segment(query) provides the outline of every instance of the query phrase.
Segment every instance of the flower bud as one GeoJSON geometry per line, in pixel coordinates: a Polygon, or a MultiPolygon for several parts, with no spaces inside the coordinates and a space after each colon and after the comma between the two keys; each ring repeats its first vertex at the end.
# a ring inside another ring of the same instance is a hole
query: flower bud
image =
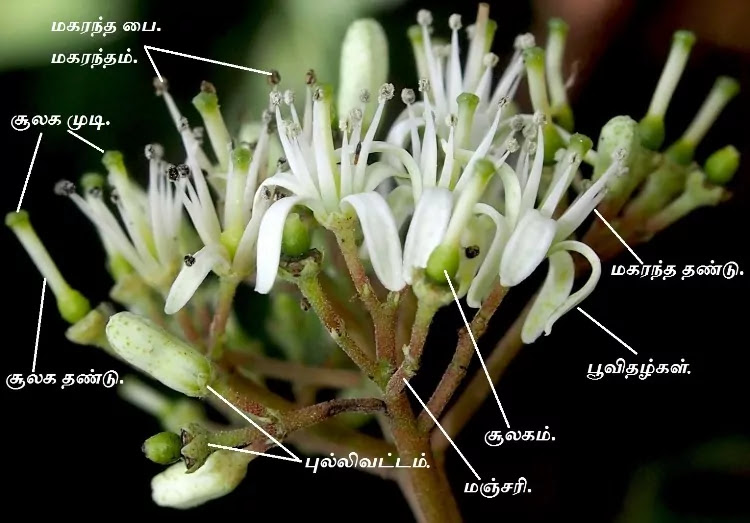
{"type": "Polygon", "coordinates": [[[704,170],[707,180],[716,185],[723,185],[729,182],[733,177],[739,167],[740,155],[739,151],[733,146],[729,145],[711,154],[704,164],[704,170]]]}
{"type": "MultiPolygon", "coordinates": [[[[340,89],[338,99],[338,114],[344,117],[353,109],[361,107],[360,92],[364,89],[372,93],[376,93],[381,85],[387,80],[388,72],[388,43],[383,29],[379,23],[372,19],[361,19],[353,22],[347,30],[342,46],[340,68],[340,89]]],[[[374,111],[374,104],[367,104],[364,114],[363,125],[367,125],[371,119],[374,111]]]]}
{"type": "Polygon", "coordinates": [[[228,494],[234,490],[245,477],[248,463],[253,459],[253,455],[229,451],[217,451],[210,456],[204,465],[194,473],[188,474],[184,463],[180,462],[173,465],[153,478],[151,482],[152,498],[157,505],[181,509],[191,508],[228,494]]]}
{"type": "Polygon", "coordinates": [[[171,388],[186,395],[196,397],[205,396],[208,392],[207,387],[211,382],[213,375],[213,369],[209,360],[185,342],[147,319],[128,312],[121,312],[111,317],[105,330],[110,344],[117,354],[129,363],[171,388]]]}
{"type": "Polygon", "coordinates": [[[145,441],[142,446],[142,451],[148,459],[158,464],[167,465],[175,462],[180,459],[181,440],[179,435],[172,432],[162,432],[152,436],[145,441]]]}

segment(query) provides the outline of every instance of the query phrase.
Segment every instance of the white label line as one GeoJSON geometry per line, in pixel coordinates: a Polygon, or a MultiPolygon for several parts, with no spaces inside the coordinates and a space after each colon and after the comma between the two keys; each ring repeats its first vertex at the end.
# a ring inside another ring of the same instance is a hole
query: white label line
{"type": "Polygon", "coordinates": [[[486,377],[497,403],[506,425],[509,430],[510,428],[509,422],[500,401],[492,380],[474,337],[455,290],[447,271],[443,271],[448,282],[455,301],[457,305],[466,328],[476,352],[486,377]]]}
{"type": "MultiPolygon", "coordinates": [[[[206,387],[221,400],[262,433],[291,456],[290,460],[298,463],[302,463],[302,460],[293,453],[280,442],[261,427],[248,416],[238,408],[222,396],[210,386],[206,387]]],[[[259,454],[263,456],[268,454],[259,454]]],[[[279,456],[271,456],[275,458],[279,456]]]]}
{"type": "Polygon", "coordinates": [[[38,317],[37,327],[36,334],[34,351],[32,364],[32,368],[31,372],[34,373],[36,365],[38,348],[40,336],[40,330],[42,319],[46,287],[46,278],[44,278],[43,283],[40,303],[38,317]]]}
{"type": "Polygon", "coordinates": [[[632,249],[606,220],[601,215],[598,210],[594,209],[594,212],[598,217],[609,229],[636,259],[641,265],[643,262],[640,258],[632,249]]]}
{"type": "Polygon", "coordinates": [[[284,460],[295,462],[301,462],[300,458],[294,458],[255,451],[244,449],[231,447],[210,443],[208,443],[207,446],[219,449],[233,451],[243,453],[250,454],[284,460]]]}
{"type": "Polygon", "coordinates": [[[598,326],[608,334],[629,350],[634,354],[639,355],[636,351],[621,339],[604,326],[581,308],[577,306],[577,310],[598,326]]]}
{"type": "Polygon", "coordinates": [[[67,130],[67,132],[85,143],[99,151],[99,152],[103,154],[104,150],[81,136],[70,130],[67,130]]]}
{"type": "Polygon", "coordinates": [[[174,55],[225,66],[265,75],[271,75],[272,73],[267,71],[246,67],[210,59],[187,54],[164,49],[146,45],[143,46],[149,59],[160,81],[164,81],[153,60],[149,52],[149,49],[174,55]]]}
{"type": "Polygon", "coordinates": [[[43,133],[40,132],[34,150],[28,171],[25,179],[20,197],[18,203],[16,211],[18,213],[20,210],[25,194],[30,177],[35,161],[40,143],[43,133]]]}
{"type": "Polygon", "coordinates": [[[472,466],[441,425],[434,416],[427,408],[425,404],[412,387],[406,378],[402,378],[404,382],[423,408],[432,419],[440,430],[469,468],[477,479],[478,481],[482,481],[480,477],[472,466]]]}

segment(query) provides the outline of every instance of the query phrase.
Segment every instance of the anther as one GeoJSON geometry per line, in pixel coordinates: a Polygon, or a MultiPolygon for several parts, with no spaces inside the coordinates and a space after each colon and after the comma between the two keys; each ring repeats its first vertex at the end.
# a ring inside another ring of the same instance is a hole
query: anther
{"type": "Polygon", "coordinates": [[[289,89],[284,92],[284,103],[289,106],[291,106],[294,102],[294,91],[290,89],[289,89]]]}
{"type": "Polygon", "coordinates": [[[190,254],[186,254],[183,259],[184,263],[187,267],[191,267],[195,264],[196,260],[194,256],[190,254]]]}
{"type": "Polygon", "coordinates": [[[521,131],[524,127],[524,120],[523,116],[519,115],[515,115],[517,116],[513,116],[510,120],[510,126],[513,132],[517,132],[521,131]]]}
{"type": "Polygon", "coordinates": [[[275,86],[279,84],[281,80],[280,73],[276,70],[271,69],[271,73],[268,77],[268,81],[270,85],[275,86]]]}
{"type": "Polygon", "coordinates": [[[420,78],[418,82],[418,88],[420,92],[429,92],[430,90],[430,83],[428,79],[426,78],[420,78]]]}
{"type": "Polygon", "coordinates": [[[306,72],[305,77],[305,81],[306,85],[312,85],[316,83],[316,75],[314,69],[310,69],[306,72]]]}
{"type": "Polygon", "coordinates": [[[153,144],[149,144],[145,146],[145,157],[150,160],[153,159],[159,160],[163,158],[164,152],[164,148],[159,144],[155,143],[153,144]]]}
{"type": "Polygon", "coordinates": [[[54,187],[54,194],[62,196],[69,196],[75,193],[76,187],[74,183],[68,180],[63,179],[57,182],[54,187]]]}
{"type": "Polygon", "coordinates": [[[368,103],[370,99],[370,92],[366,89],[362,88],[359,94],[359,98],[361,103],[368,103]]]}
{"type": "Polygon", "coordinates": [[[269,97],[270,103],[272,107],[276,107],[280,105],[282,98],[282,94],[275,90],[271,91],[269,97]]]}
{"type": "Polygon", "coordinates": [[[314,101],[320,101],[322,100],[324,96],[324,92],[322,88],[318,87],[313,90],[313,94],[312,97],[314,101]]]}
{"type": "Polygon", "coordinates": [[[268,200],[272,199],[272,197],[273,195],[271,190],[267,187],[263,187],[263,191],[262,195],[264,199],[268,200]]]}
{"type": "Polygon", "coordinates": [[[446,118],[445,120],[446,124],[450,127],[454,127],[458,124],[458,119],[457,115],[453,114],[449,114],[446,118]]]}
{"type": "Polygon", "coordinates": [[[277,170],[282,172],[288,170],[288,162],[286,158],[284,157],[280,157],[277,161],[277,170]]]}
{"type": "Polygon", "coordinates": [[[189,130],[189,122],[187,118],[185,117],[181,117],[179,123],[179,130],[182,131],[189,130]]]}
{"type": "Polygon", "coordinates": [[[157,77],[154,77],[153,82],[153,86],[155,90],[155,94],[160,97],[166,91],[168,91],[168,83],[166,79],[161,79],[157,77]]]}
{"type": "Polygon", "coordinates": [[[461,15],[453,13],[449,18],[449,25],[450,29],[455,31],[459,30],[462,26],[462,24],[461,15]]]}
{"type": "Polygon", "coordinates": [[[191,173],[191,171],[190,167],[186,164],[180,164],[176,167],[180,177],[185,178],[189,177],[191,173]]]}
{"type": "Polygon", "coordinates": [[[173,182],[175,182],[179,179],[180,175],[178,170],[176,166],[174,165],[169,165],[166,169],[166,173],[169,180],[173,182]]]}
{"type": "Polygon", "coordinates": [[[385,83],[380,87],[379,92],[378,99],[379,103],[382,103],[393,98],[395,91],[395,89],[392,83],[385,83]]]}
{"type": "Polygon", "coordinates": [[[512,153],[516,152],[519,148],[520,147],[518,141],[514,138],[511,137],[506,141],[505,146],[507,150],[511,153],[512,153]]]}
{"type": "Polygon", "coordinates": [[[465,254],[468,259],[472,259],[476,257],[480,254],[480,249],[478,245],[470,245],[472,246],[467,246],[465,249],[465,254]]]}
{"type": "Polygon", "coordinates": [[[521,34],[516,37],[514,43],[514,49],[521,51],[525,49],[533,47],[536,45],[534,36],[530,33],[524,33],[526,34],[521,34]]]}
{"type": "Polygon", "coordinates": [[[403,88],[401,94],[401,99],[406,105],[410,105],[414,103],[416,99],[416,96],[413,89],[407,88],[403,88]]]}
{"type": "Polygon", "coordinates": [[[498,63],[499,61],[499,57],[494,53],[489,53],[485,54],[483,58],[483,65],[486,67],[494,68],[498,63]]]}
{"type": "Polygon", "coordinates": [[[540,111],[536,111],[533,116],[533,120],[534,122],[537,126],[546,124],[546,117],[544,113],[540,111]]]}
{"type": "Polygon", "coordinates": [[[363,116],[362,113],[361,109],[357,108],[355,108],[350,111],[349,116],[350,121],[354,124],[361,121],[363,116]]]}
{"type": "Polygon", "coordinates": [[[418,24],[423,26],[428,27],[433,23],[433,19],[432,15],[430,11],[425,9],[420,9],[417,14],[417,20],[418,24]]]}
{"type": "Polygon", "coordinates": [[[216,94],[216,90],[214,85],[210,82],[204,80],[204,81],[201,82],[200,87],[201,92],[202,92],[210,94],[216,94]]]}

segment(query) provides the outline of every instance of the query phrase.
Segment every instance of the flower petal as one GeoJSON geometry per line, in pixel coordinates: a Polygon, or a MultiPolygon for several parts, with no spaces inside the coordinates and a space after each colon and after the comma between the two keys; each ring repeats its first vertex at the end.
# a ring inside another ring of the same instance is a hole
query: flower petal
{"type": "Polygon", "coordinates": [[[565,301],[569,296],[573,286],[575,275],[575,268],[572,256],[565,251],[559,251],[549,255],[549,267],[547,276],[523,324],[521,337],[524,343],[531,344],[542,334],[549,319],[554,313],[565,301]]]}
{"type": "Polygon", "coordinates": [[[413,280],[413,272],[415,268],[422,268],[426,267],[430,254],[440,244],[447,229],[451,214],[453,202],[452,192],[445,188],[438,188],[432,187],[424,190],[417,204],[404,245],[403,270],[403,277],[406,282],[411,284],[413,280]]]}
{"type": "Polygon", "coordinates": [[[506,287],[511,287],[517,285],[527,278],[544,259],[554,239],[556,228],[556,223],[553,219],[545,218],[537,209],[530,209],[522,217],[510,238],[503,254],[500,269],[501,284],[506,287]]]}
{"type": "Polygon", "coordinates": [[[356,212],[363,232],[365,245],[368,251],[373,268],[379,280],[389,291],[397,291],[403,288],[405,284],[402,274],[402,253],[400,240],[394,217],[384,198],[376,192],[368,192],[348,196],[341,200],[342,209],[351,208],[356,212]]]}
{"type": "Polygon", "coordinates": [[[215,266],[220,265],[228,266],[226,254],[222,248],[216,245],[209,245],[203,247],[193,255],[194,262],[189,266],[184,265],[171,287],[165,302],[164,310],[166,314],[173,314],[179,311],[190,299],[203,281],[215,266]]]}
{"type": "Polygon", "coordinates": [[[582,288],[568,297],[563,304],[559,306],[547,321],[545,328],[545,335],[549,334],[554,323],[563,315],[579,304],[593,291],[597,284],[601,274],[601,265],[600,260],[596,253],[587,245],[581,242],[575,241],[564,241],[555,245],[552,250],[556,252],[560,250],[572,251],[577,252],[587,258],[592,268],[591,273],[587,281],[582,288]]]}
{"type": "Polygon", "coordinates": [[[495,223],[496,230],[492,242],[482,263],[477,273],[472,282],[467,295],[467,303],[470,307],[479,308],[482,302],[490,292],[492,283],[498,273],[504,249],[508,240],[510,229],[507,225],[505,218],[501,215],[493,208],[485,204],[476,204],[474,210],[491,218],[495,223]]]}
{"type": "Polygon", "coordinates": [[[277,275],[281,251],[281,247],[284,225],[287,217],[295,205],[301,204],[306,200],[298,196],[290,196],[281,199],[271,205],[263,217],[260,226],[257,241],[256,285],[255,290],[262,294],[267,294],[273,286],[277,275]]]}

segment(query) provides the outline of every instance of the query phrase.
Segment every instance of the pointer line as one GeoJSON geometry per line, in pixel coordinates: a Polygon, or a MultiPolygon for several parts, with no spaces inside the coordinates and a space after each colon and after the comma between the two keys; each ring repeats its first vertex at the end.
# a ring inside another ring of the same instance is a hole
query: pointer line
{"type": "Polygon", "coordinates": [[[577,306],[577,310],[598,326],[608,334],[629,350],[636,355],[638,355],[638,353],[626,343],[595,319],[587,313],[581,308],[577,306]]]}
{"type": "Polygon", "coordinates": [[[85,143],[99,151],[99,152],[103,154],[104,150],[81,136],[70,130],[67,130],[67,132],[85,143]]]}
{"type": "Polygon", "coordinates": [[[607,220],[602,217],[598,210],[594,209],[594,212],[599,218],[609,229],[636,259],[641,265],[643,262],[640,258],[607,221],[607,220]]]}
{"type": "Polygon", "coordinates": [[[174,55],[225,66],[270,76],[272,73],[270,72],[229,63],[219,61],[182,53],[151,46],[145,45],[143,46],[151,63],[156,73],[159,80],[163,82],[163,79],[156,66],[149,52],[149,49],[174,55]]]}
{"type": "Polygon", "coordinates": [[[250,454],[284,460],[295,462],[302,462],[298,458],[294,458],[255,451],[244,449],[231,447],[210,443],[208,443],[207,446],[219,449],[233,451],[243,453],[250,454]]]}
{"type": "Polygon", "coordinates": [[[30,177],[35,161],[40,143],[43,133],[40,132],[32,157],[30,165],[24,183],[20,197],[18,203],[16,212],[19,212],[22,204],[30,177]]]}
{"type": "Polygon", "coordinates": [[[38,347],[40,336],[40,330],[42,319],[46,287],[46,278],[44,278],[43,283],[40,304],[38,316],[37,328],[36,332],[35,345],[31,372],[34,373],[36,365],[37,357],[38,347]]]}
{"type": "Polygon", "coordinates": [[[510,429],[510,425],[501,403],[485,363],[479,350],[475,339],[461,305],[453,285],[447,271],[443,271],[448,282],[455,301],[459,309],[462,318],[478,357],[485,374],[502,415],[508,429],[510,429]]]}

